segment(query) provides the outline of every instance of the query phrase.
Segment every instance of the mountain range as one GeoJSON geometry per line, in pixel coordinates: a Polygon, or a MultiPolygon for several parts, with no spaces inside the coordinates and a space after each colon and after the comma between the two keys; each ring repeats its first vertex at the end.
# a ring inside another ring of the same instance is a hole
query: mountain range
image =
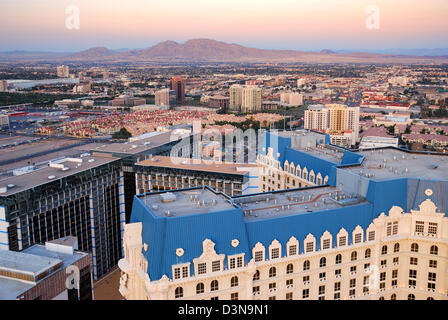
{"type": "MultiPolygon", "coordinates": [[[[148,61],[185,62],[281,62],[304,63],[448,63],[448,54],[435,56],[375,53],[361,52],[348,52],[334,51],[327,49],[317,52],[290,50],[276,50],[249,48],[241,45],[208,39],[194,39],[181,43],[168,40],[144,49],[130,49],[113,50],[103,47],[97,47],[74,53],[26,52],[20,51],[0,53],[0,61],[21,60],[46,60],[51,59],[58,62],[80,62],[84,61],[93,62],[144,62],[148,61]]],[[[440,52],[448,53],[441,49],[436,49],[440,52]]]]}

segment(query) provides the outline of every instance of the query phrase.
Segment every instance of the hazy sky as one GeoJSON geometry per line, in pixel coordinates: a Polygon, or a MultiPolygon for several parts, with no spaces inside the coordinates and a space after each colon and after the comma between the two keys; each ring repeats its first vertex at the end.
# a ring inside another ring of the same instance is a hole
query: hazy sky
{"type": "Polygon", "coordinates": [[[208,38],[260,48],[311,50],[332,49],[364,50],[368,51],[395,48],[448,48],[448,0],[234,0],[20,0],[0,0],[0,51],[13,50],[31,50],[74,51],[96,46],[104,46],[112,49],[125,48],[146,48],[160,41],[171,40],[181,42],[194,38],[208,38]],[[66,29],[66,9],[70,4],[79,7],[80,29],[66,29]],[[379,9],[379,29],[366,29],[366,19],[371,15],[365,12],[371,4],[379,9]]]}

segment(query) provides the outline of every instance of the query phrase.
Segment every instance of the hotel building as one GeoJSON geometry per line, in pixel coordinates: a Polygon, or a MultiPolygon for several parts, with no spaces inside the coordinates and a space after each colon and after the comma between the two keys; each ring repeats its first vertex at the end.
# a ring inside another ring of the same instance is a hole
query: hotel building
{"type": "Polygon", "coordinates": [[[348,107],[344,105],[331,104],[327,105],[317,105],[311,106],[305,111],[304,118],[304,128],[324,132],[330,134],[331,143],[334,144],[344,146],[350,146],[355,145],[358,139],[359,129],[359,107],[348,107]]]}
{"type": "Polygon", "coordinates": [[[290,163],[329,177],[325,185],[230,197],[206,187],[145,194],[135,197],[130,224],[125,225],[124,240],[124,258],[118,263],[121,270],[120,292],[127,299],[214,299],[237,300],[292,299],[427,300],[447,300],[448,296],[446,276],[448,249],[448,219],[446,215],[448,203],[448,175],[443,169],[448,163],[448,156],[405,152],[394,148],[372,151],[352,152],[342,149],[336,156],[312,149],[303,151],[292,148],[292,139],[302,139],[301,143],[327,144],[330,137],[305,139],[300,135],[289,133],[266,133],[263,155],[270,153],[283,169],[290,163]]]}

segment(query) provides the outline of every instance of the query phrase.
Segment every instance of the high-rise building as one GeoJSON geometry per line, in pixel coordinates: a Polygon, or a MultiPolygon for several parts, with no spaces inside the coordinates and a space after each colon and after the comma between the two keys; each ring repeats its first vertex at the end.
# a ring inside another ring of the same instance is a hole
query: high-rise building
{"type": "Polygon", "coordinates": [[[280,102],[286,104],[296,106],[302,105],[303,103],[303,95],[299,93],[289,92],[282,92],[280,96],[280,102]]]}
{"type": "Polygon", "coordinates": [[[242,100],[242,95],[243,89],[244,87],[240,85],[232,85],[230,88],[230,100],[229,105],[230,109],[234,111],[238,111],[241,110],[242,100]]]}
{"type": "Polygon", "coordinates": [[[260,111],[262,108],[262,90],[260,87],[252,85],[232,85],[230,88],[230,109],[236,111],[240,111],[245,113],[249,112],[260,111]]]}
{"type": "Polygon", "coordinates": [[[245,113],[248,112],[252,112],[261,110],[262,100],[262,89],[256,86],[247,86],[243,88],[242,96],[242,100],[241,111],[245,113]]]}
{"type": "Polygon", "coordinates": [[[173,77],[171,80],[171,89],[175,91],[177,103],[182,103],[185,99],[185,80],[181,77],[173,77]]]}
{"type": "Polygon", "coordinates": [[[324,132],[329,133],[333,143],[338,144],[342,144],[348,146],[355,145],[357,141],[359,132],[359,107],[348,107],[344,105],[332,104],[327,105],[317,105],[311,106],[305,111],[304,118],[304,128],[324,132]]]}
{"type": "Polygon", "coordinates": [[[170,90],[169,88],[166,88],[155,92],[155,105],[162,106],[170,106],[175,104],[176,100],[176,94],[174,90],[170,90]]]}
{"type": "Polygon", "coordinates": [[[4,92],[8,90],[8,84],[6,80],[0,80],[0,92],[4,92]]]}
{"type": "Polygon", "coordinates": [[[64,65],[60,65],[62,66],[57,66],[57,76],[61,78],[68,78],[69,76],[69,67],[64,65]]]}

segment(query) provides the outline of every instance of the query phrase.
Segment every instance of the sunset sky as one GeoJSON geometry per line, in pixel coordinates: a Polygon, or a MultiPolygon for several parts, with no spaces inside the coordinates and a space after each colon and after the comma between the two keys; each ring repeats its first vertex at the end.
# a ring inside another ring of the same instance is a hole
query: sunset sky
{"type": "Polygon", "coordinates": [[[370,51],[394,48],[448,48],[448,0],[238,0],[73,0],[0,0],[0,22],[1,34],[0,51],[20,50],[76,51],[102,45],[111,49],[128,48],[145,48],[165,40],[181,42],[194,38],[209,38],[259,48],[279,49],[320,50],[326,48],[370,51]],[[80,30],[70,30],[66,28],[66,8],[70,5],[76,5],[80,11],[80,30]],[[366,9],[371,4],[380,9],[380,30],[370,30],[366,29],[366,9]]]}

